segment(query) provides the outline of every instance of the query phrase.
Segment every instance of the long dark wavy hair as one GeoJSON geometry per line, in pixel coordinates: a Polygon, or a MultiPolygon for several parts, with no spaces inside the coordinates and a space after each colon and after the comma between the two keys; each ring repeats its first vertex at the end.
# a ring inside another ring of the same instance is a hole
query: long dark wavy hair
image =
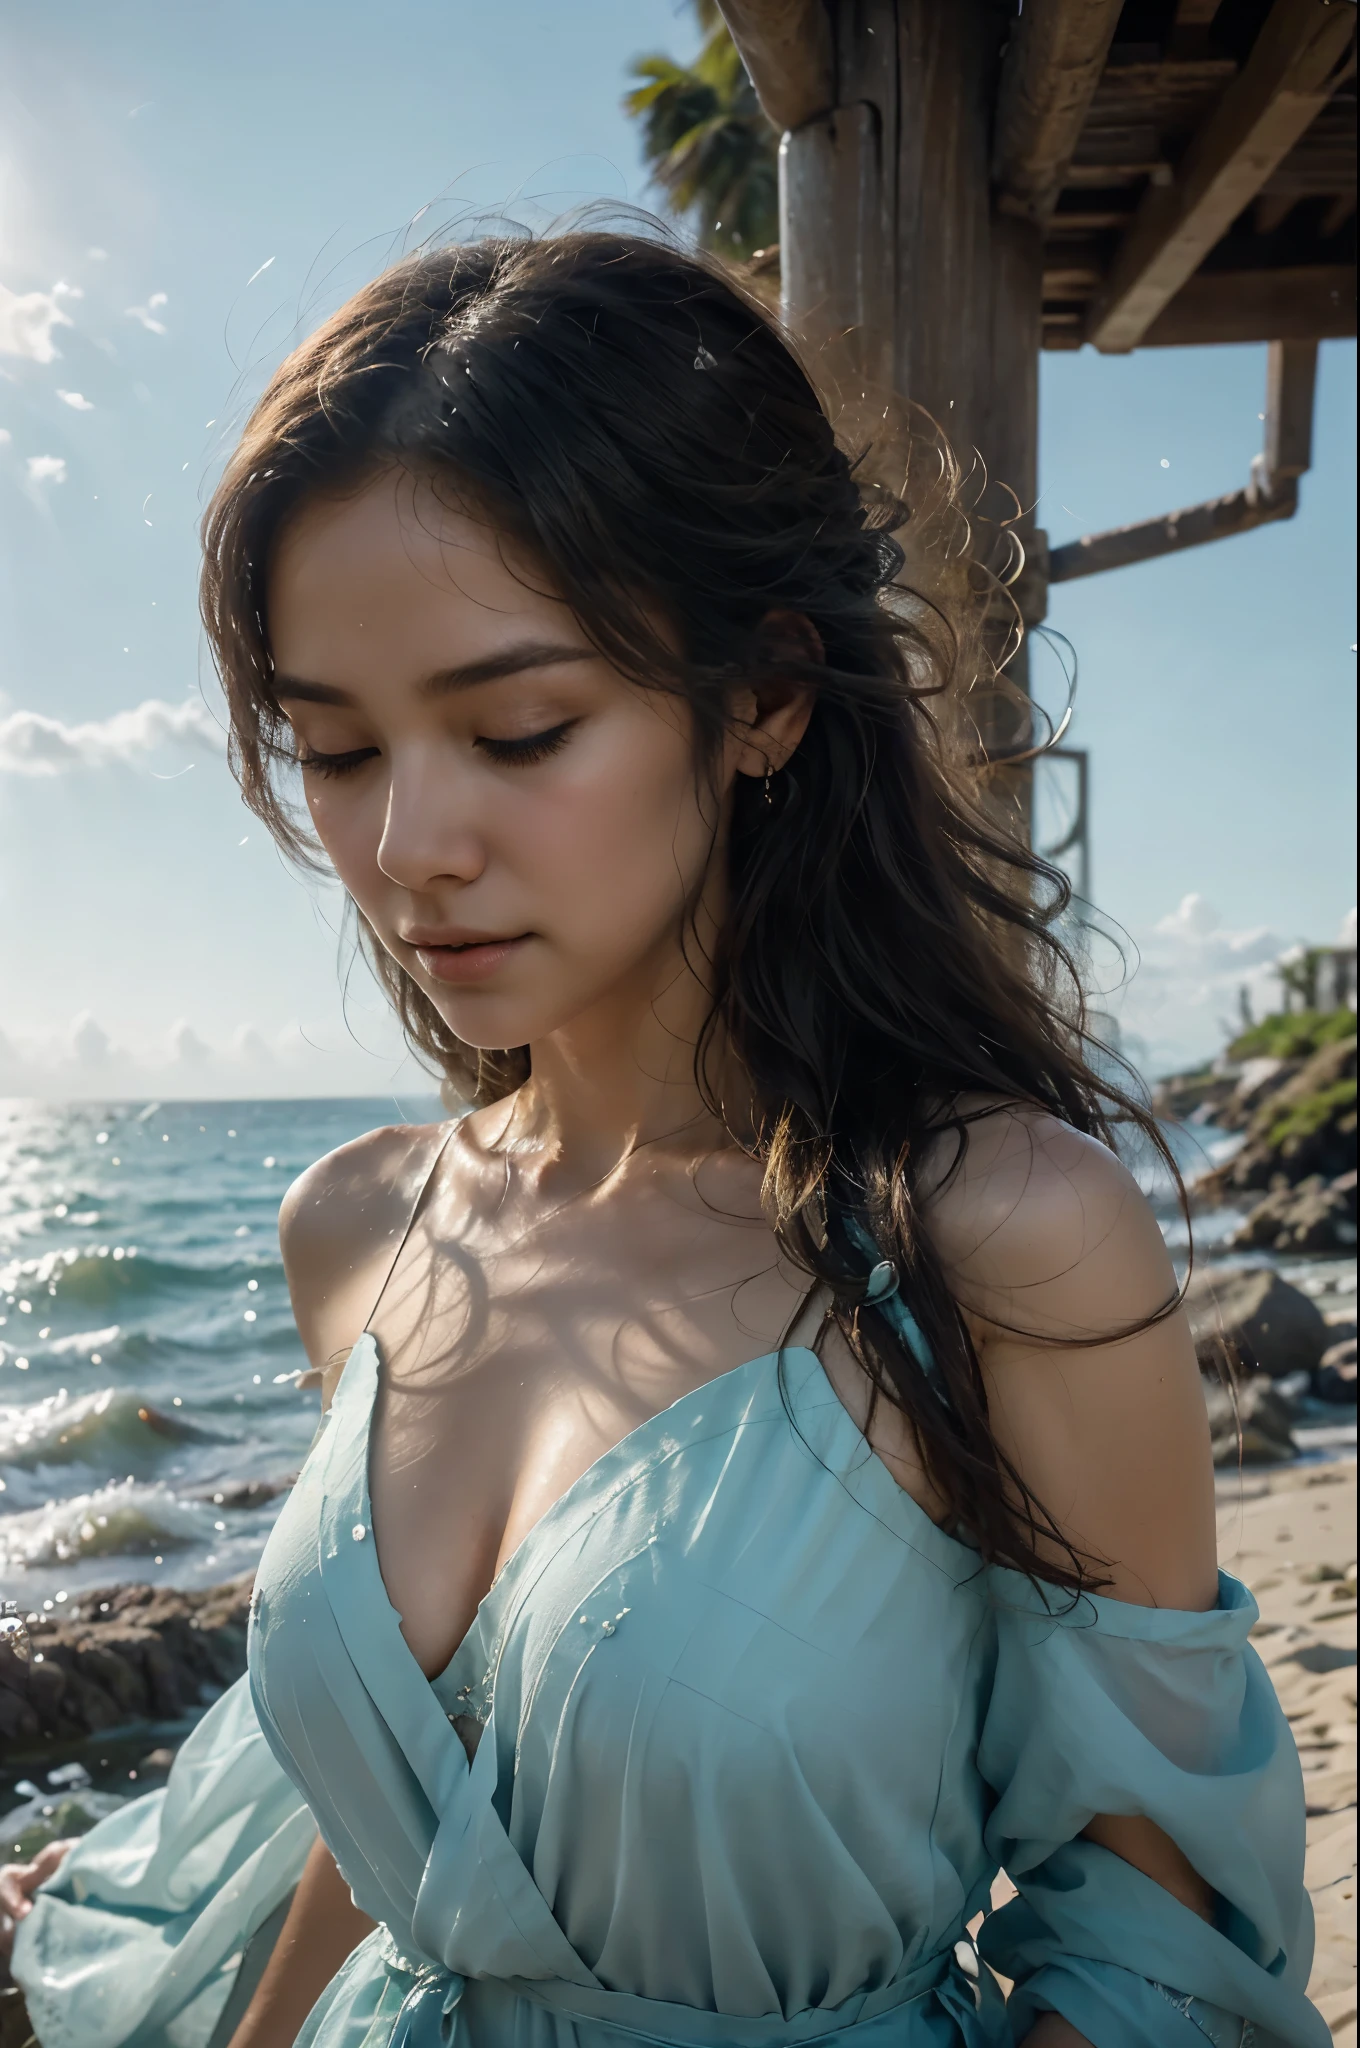
{"type": "MultiPolygon", "coordinates": [[[[399,465],[474,505],[544,570],[602,654],[634,682],[687,699],[701,771],[727,730],[733,683],[791,671],[761,629],[771,611],[801,615],[815,628],[825,658],[796,668],[815,698],[805,738],[770,790],[739,777],[729,844],[730,917],[704,972],[713,998],[695,1069],[718,1034],[750,1075],[767,1214],[783,1251],[829,1289],[838,1324],[880,1396],[905,1412],[953,1523],[985,1557],[1071,1589],[1102,1583],[996,1446],[975,1347],[922,1218],[922,1167],[951,1131],[961,1158],[978,1101],[1029,1106],[1110,1143],[1116,1124],[1137,1125],[1175,1174],[1158,1129],[1087,1031],[1079,973],[1056,930],[1068,885],[1007,826],[977,775],[978,693],[994,687],[995,587],[968,569],[952,461],[937,439],[904,474],[887,416],[844,446],[793,346],[723,269],[659,235],[577,232],[440,247],[400,262],[362,290],[283,363],[253,412],[204,518],[203,618],[229,705],[231,761],[246,801],[293,857],[316,861],[295,790],[291,731],[273,692],[266,587],[274,542],[300,504],[399,465]],[[866,1293],[865,1235],[896,1268],[947,1400],[866,1293]]],[[[469,1101],[494,1102],[528,1076],[528,1049],[473,1050],[456,1039],[422,990],[364,929],[365,948],[413,1046],[469,1101]]]]}

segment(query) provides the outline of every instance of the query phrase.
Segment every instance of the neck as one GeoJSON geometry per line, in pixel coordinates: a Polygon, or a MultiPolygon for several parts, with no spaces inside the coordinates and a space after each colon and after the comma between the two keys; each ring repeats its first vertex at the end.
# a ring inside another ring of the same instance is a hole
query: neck
{"type": "MultiPolygon", "coordinates": [[[[641,1148],[689,1161],[732,1143],[726,1124],[710,1110],[696,1074],[696,1051],[711,999],[708,990],[676,949],[663,963],[646,963],[570,1023],[530,1045],[531,1077],[515,1098],[501,1144],[514,1151],[519,1169],[540,1186],[552,1182],[558,1192],[597,1184],[619,1169],[641,1148]]],[[[721,1037],[707,1049],[703,1073],[714,1101],[745,1101],[740,1071],[721,1037]]]]}

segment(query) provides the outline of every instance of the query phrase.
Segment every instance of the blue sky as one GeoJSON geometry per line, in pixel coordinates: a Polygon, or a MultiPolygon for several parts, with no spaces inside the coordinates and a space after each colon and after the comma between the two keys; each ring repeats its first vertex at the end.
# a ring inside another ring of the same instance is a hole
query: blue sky
{"type": "MultiPolygon", "coordinates": [[[[619,107],[629,58],[648,47],[685,51],[694,31],[675,0],[603,0],[568,10],[547,0],[390,0],[381,10],[337,0],[211,9],[144,0],[67,0],[36,10],[5,2],[0,17],[0,898],[6,936],[0,1007],[0,1092],[378,1092],[396,1070],[397,1040],[358,970],[342,1004],[336,902],[292,878],[236,798],[198,692],[205,677],[195,610],[195,523],[234,426],[288,345],[410,239],[499,207],[538,222],[590,196],[647,201],[635,138],[619,107]]],[[[1077,644],[1083,674],[1073,741],[1092,751],[1095,896],[1143,953],[1123,1014],[1156,1066],[1214,1046],[1242,978],[1262,978],[1283,943],[1333,938],[1353,903],[1354,349],[1323,349],[1316,466],[1293,524],[1055,592],[1052,621],[1077,644]]],[[[1040,514],[1054,541],[1238,487],[1259,445],[1264,349],[1045,357],[1040,514]]]]}

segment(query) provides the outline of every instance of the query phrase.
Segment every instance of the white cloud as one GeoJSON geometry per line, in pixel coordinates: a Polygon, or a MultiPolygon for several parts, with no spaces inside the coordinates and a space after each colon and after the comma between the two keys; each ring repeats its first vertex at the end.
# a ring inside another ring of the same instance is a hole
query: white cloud
{"type": "Polygon", "coordinates": [[[1183,897],[1176,911],[1158,921],[1155,930],[1160,935],[1190,939],[1201,938],[1213,931],[1220,923],[1219,913],[1196,891],[1183,897]]]}
{"type": "Polygon", "coordinates": [[[65,458],[44,454],[28,457],[27,462],[27,473],[30,482],[36,484],[47,483],[60,484],[65,482],[67,477],[67,466],[65,458]]]}
{"type": "Polygon", "coordinates": [[[136,319],[150,332],[160,335],[166,334],[167,330],[165,323],[155,316],[157,311],[168,303],[168,296],[164,291],[151,293],[145,306],[133,306],[125,309],[126,317],[136,319]]]}
{"type": "Polygon", "coordinates": [[[1276,967],[1285,950],[1285,939],[1265,926],[1225,928],[1217,911],[1200,895],[1193,892],[1140,939],[1128,984],[1107,1000],[1136,1056],[1151,1075],[1189,1066],[1218,1052],[1241,1024],[1244,1004],[1257,1018],[1278,1007],[1281,991],[1276,967]]]}
{"type": "Polygon", "coordinates": [[[12,436],[10,430],[4,428],[0,428],[0,445],[5,445],[11,442],[12,436]]]}
{"type": "Polygon", "coordinates": [[[87,1010],[73,1020],[70,1036],[70,1049],[74,1060],[82,1067],[101,1066],[107,1060],[110,1050],[110,1041],[108,1035],[87,1010]]]}
{"type": "Polygon", "coordinates": [[[153,699],[100,720],[70,723],[37,712],[19,711],[0,716],[0,772],[49,777],[80,768],[132,764],[162,745],[221,747],[222,735],[205,704],[192,698],[176,705],[153,699]]]}
{"type": "Polygon", "coordinates": [[[303,1096],[386,1096],[398,1115],[428,1116],[435,1085],[404,1052],[394,1020],[386,1012],[370,1034],[375,1042],[367,1049],[354,1041],[337,1019],[267,1034],[248,1022],[237,1027],[224,1047],[208,1039],[187,1019],[178,1020],[169,1031],[150,1021],[114,1036],[87,1010],[63,1028],[51,1028],[29,1037],[0,1034],[0,1096],[54,1100],[295,1098],[303,1096]]]}
{"type": "Polygon", "coordinates": [[[1336,942],[1339,947],[1354,947],[1357,943],[1357,909],[1353,906],[1343,918],[1336,942]]]}
{"type": "Polygon", "coordinates": [[[274,1055],[273,1050],[260,1031],[254,1025],[244,1024],[236,1028],[232,1038],[232,1055],[249,1065],[269,1067],[273,1064],[274,1055]]]}
{"type": "Polygon", "coordinates": [[[170,1038],[172,1056],[177,1062],[193,1066],[201,1066],[212,1058],[212,1049],[186,1020],[180,1018],[172,1028],[170,1038]]]}
{"type": "Polygon", "coordinates": [[[57,388],[57,397],[72,409],[79,412],[88,412],[95,409],[93,403],[79,392],[57,388]]]}
{"type": "Polygon", "coordinates": [[[34,291],[18,295],[0,283],[0,353],[26,358],[40,364],[50,363],[57,357],[58,351],[52,338],[55,327],[74,325],[60,303],[60,298],[80,296],[71,287],[58,283],[51,292],[34,291]]]}
{"type": "Polygon", "coordinates": [[[106,261],[109,253],[101,247],[93,246],[86,250],[87,258],[92,261],[101,262],[106,261]]]}

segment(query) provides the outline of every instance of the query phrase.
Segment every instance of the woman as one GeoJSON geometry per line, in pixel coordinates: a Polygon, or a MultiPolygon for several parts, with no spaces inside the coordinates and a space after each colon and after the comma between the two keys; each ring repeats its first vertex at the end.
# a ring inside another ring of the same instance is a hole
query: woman
{"type": "Polygon", "coordinates": [[[606,2048],[615,2041],[871,2048],[1156,2048],[1326,2041],[1304,1992],[1311,1952],[1298,1761],[1250,1646],[1251,1596],[1216,1570],[1209,1439],[1194,1356],[1158,1227],[1109,1143],[1112,1120],[1146,1120],[1091,1067],[1044,901],[1056,879],[991,825],[951,764],[949,696],[968,681],[925,609],[891,588],[902,508],[860,482],[789,347],[724,277],[662,242],[582,234],[441,250],[401,264],[358,295],[283,366],[256,409],[206,519],[205,619],[230,702],[233,760],[247,800],[288,850],[334,869],[409,1038],[474,1107],[451,1127],[379,1130],[312,1167],[284,1202],[282,1244],[301,1336],[325,1380],[329,1419],[265,1550],[253,1605],[250,1673],[261,1728],[315,1813],[321,1837],[233,2048],[606,2048]],[[966,1934],[1003,1866],[1020,1895],[982,1924],[982,1968],[966,1934]]]}

